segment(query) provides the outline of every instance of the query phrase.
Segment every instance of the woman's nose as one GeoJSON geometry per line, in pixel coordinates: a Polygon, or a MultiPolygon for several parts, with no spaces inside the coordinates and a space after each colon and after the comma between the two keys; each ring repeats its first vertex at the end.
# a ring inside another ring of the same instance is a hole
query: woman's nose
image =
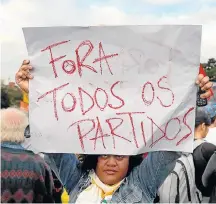
{"type": "Polygon", "coordinates": [[[107,164],[109,166],[116,166],[117,165],[116,160],[114,156],[110,156],[108,159],[107,164]]]}

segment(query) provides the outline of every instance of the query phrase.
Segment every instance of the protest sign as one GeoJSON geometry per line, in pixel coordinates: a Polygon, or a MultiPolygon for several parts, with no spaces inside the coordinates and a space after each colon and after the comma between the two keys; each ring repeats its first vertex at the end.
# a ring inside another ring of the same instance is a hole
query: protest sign
{"type": "Polygon", "coordinates": [[[196,98],[197,87],[194,83],[199,71],[201,34],[201,26],[110,26],[100,27],[61,27],[27,28],[23,29],[30,60],[33,67],[34,78],[30,83],[30,91],[29,96],[30,100],[29,113],[31,136],[31,146],[41,152],[66,152],[96,154],[121,154],[129,155],[158,150],[168,150],[192,152],[193,141],[196,98]]]}

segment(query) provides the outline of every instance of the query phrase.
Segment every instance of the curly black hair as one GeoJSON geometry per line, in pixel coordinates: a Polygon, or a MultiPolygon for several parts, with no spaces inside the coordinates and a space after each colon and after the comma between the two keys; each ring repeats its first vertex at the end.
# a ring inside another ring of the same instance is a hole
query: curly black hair
{"type": "MultiPolygon", "coordinates": [[[[97,163],[98,161],[98,157],[101,155],[85,155],[83,161],[82,166],[82,170],[85,172],[87,172],[93,169],[94,170],[96,170],[97,163]]],[[[129,165],[127,175],[129,175],[133,168],[141,164],[142,160],[143,160],[142,155],[136,155],[134,156],[130,156],[129,159],[129,165]]]]}

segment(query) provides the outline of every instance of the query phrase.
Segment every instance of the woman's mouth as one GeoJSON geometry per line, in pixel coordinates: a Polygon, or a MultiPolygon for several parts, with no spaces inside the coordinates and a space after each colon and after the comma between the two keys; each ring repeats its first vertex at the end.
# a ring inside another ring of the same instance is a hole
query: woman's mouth
{"type": "Polygon", "coordinates": [[[105,170],[104,172],[108,175],[113,175],[117,172],[114,170],[105,170]]]}

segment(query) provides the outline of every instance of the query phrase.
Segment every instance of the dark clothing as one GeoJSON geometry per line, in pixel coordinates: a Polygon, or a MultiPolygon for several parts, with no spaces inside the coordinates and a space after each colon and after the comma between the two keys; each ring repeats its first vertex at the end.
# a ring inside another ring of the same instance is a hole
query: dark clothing
{"type": "Polygon", "coordinates": [[[195,180],[197,188],[201,191],[204,196],[209,196],[210,192],[209,193],[209,189],[204,187],[202,181],[202,176],[204,172],[206,167],[209,160],[216,150],[216,146],[210,143],[206,142],[204,142],[195,149],[193,153],[193,156],[195,168],[195,180]]]}
{"type": "Polygon", "coordinates": [[[54,190],[53,197],[55,201],[55,203],[61,203],[61,196],[63,192],[63,187],[61,183],[57,177],[56,176],[54,172],[52,172],[53,174],[52,173],[54,180],[54,185],[55,189],[54,190]]]}
{"type": "Polygon", "coordinates": [[[23,203],[21,202],[30,203],[42,203],[46,202],[49,203],[53,202],[52,194],[53,192],[53,180],[50,168],[39,155],[35,155],[33,152],[25,150],[21,145],[14,143],[2,143],[1,146],[1,202],[6,203],[23,203]]]}
{"type": "Polygon", "coordinates": [[[5,109],[9,107],[10,106],[10,102],[8,94],[5,88],[1,87],[1,109],[5,109]]]}
{"type": "Polygon", "coordinates": [[[212,192],[210,198],[209,203],[216,203],[216,185],[215,185],[212,190],[212,192]]]}
{"type": "Polygon", "coordinates": [[[210,203],[216,203],[216,153],[214,153],[208,163],[208,165],[207,165],[202,177],[202,181],[204,186],[213,189],[209,191],[212,193],[211,194],[210,199],[210,203]]]}

